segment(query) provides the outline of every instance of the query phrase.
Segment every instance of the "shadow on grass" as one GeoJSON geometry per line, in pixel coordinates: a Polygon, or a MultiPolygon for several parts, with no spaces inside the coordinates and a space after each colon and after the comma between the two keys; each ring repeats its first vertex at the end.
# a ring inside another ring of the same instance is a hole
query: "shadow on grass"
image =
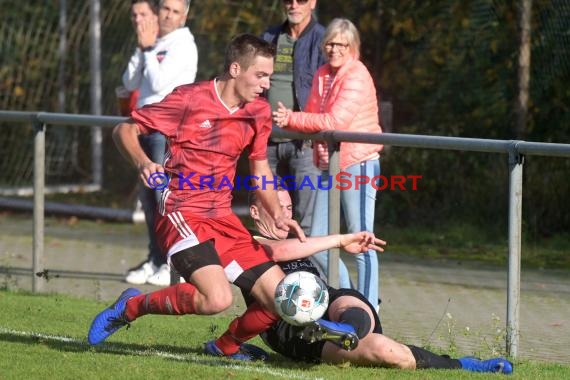
{"type": "MultiPolygon", "coordinates": [[[[86,340],[69,337],[37,333],[4,330],[0,332],[0,341],[11,343],[25,344],[30,346],[40,344],[54,350],[77,353],[88,352],[97,352],[128,356],[155,357],[180,362],[185,362],[214,367],[223,367],[254,366],[263,362],[246,362],[211,356],[204,354],[201,347],[182,347],[170,345],[156,344],[150,346],[130,343],[112,343],[106,342],[96,346],[89,345],[86,340]]],[[[294,369],[307,370],[315,365],[290,361],[278,354],[272,353],[269,360],[265,362],[275,368],[290,370],[294,369]]]]}

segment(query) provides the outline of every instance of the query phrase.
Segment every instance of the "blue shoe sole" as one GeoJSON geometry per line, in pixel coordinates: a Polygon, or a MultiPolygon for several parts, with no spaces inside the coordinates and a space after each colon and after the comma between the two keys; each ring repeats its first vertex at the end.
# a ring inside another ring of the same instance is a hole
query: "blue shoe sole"
{"type": "Polygon", "coordinates": [[[358,347],[359,339],[352,326],[337,322],[333,322],[321,319],[310,325],[309,325],[297,335],[302,339],[310,343],[326,340],[331,342],[337,345],[346,351],[350,351],[358,347]]]}

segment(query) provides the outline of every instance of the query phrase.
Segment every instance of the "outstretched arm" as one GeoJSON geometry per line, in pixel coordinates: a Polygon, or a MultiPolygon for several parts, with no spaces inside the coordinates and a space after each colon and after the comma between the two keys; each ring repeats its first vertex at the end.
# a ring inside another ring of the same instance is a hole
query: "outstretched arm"
{"type": "Polygon", "coordinates": [[[296,239],[276,240],[265,240],[261,241],[274,261],[282,261],[293,260],[308,257],[318,252],[334,248],[341,248],[351,254],[360,254],[372,249],[380,252],[384,251],[383,246],[387,245],[385,241],[375,237],[373,233],[363,231],[357,233],[333,235],[307,238],[307,242],[300,242],[296,239]]]}

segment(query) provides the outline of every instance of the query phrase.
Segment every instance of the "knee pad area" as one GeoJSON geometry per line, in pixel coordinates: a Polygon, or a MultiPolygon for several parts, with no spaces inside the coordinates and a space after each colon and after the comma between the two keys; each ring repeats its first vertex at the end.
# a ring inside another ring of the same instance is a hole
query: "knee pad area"
{"type": "Polygon", "coordinates": [[[170,256],[170,262],[177,272],[188,282],[191,275],[196,270],[209,265],[222,265],[212,240],[207,241],[185,249],[170,256]]]}
{"type": "Polygon", "coordinates": [[[357,307],[351,307],[344,311],[340,316],[339,322],[346,323],[352,325],[356,330],[357,335],[360,339],[367,335],[370,331],[371,327],[371,320],[369,314],[364,309],[357,307]]]}

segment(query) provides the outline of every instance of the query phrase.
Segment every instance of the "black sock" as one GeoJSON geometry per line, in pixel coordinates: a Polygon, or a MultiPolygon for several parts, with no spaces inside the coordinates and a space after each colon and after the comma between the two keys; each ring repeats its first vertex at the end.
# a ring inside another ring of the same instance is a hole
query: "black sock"
{"type": "Polygon", "coordinates": [[[339,322],[349,324],[355,328],[357,336],[360,339],[367,335],[370,331],[371,325],[371,320],[369,314],[364,310],[358,307],[351,307],[344,311],[340,316],[339,322]]]}
{"type": "Polygon", "coordinates": [[[461,368],[461,364],[458,359],[453,359],[446,355],[438,355],[422,348],[411,345],[408,345],[416,361],[416,369],[426,369],[430,368],[437,369],[457,369],[461,368]]]}

